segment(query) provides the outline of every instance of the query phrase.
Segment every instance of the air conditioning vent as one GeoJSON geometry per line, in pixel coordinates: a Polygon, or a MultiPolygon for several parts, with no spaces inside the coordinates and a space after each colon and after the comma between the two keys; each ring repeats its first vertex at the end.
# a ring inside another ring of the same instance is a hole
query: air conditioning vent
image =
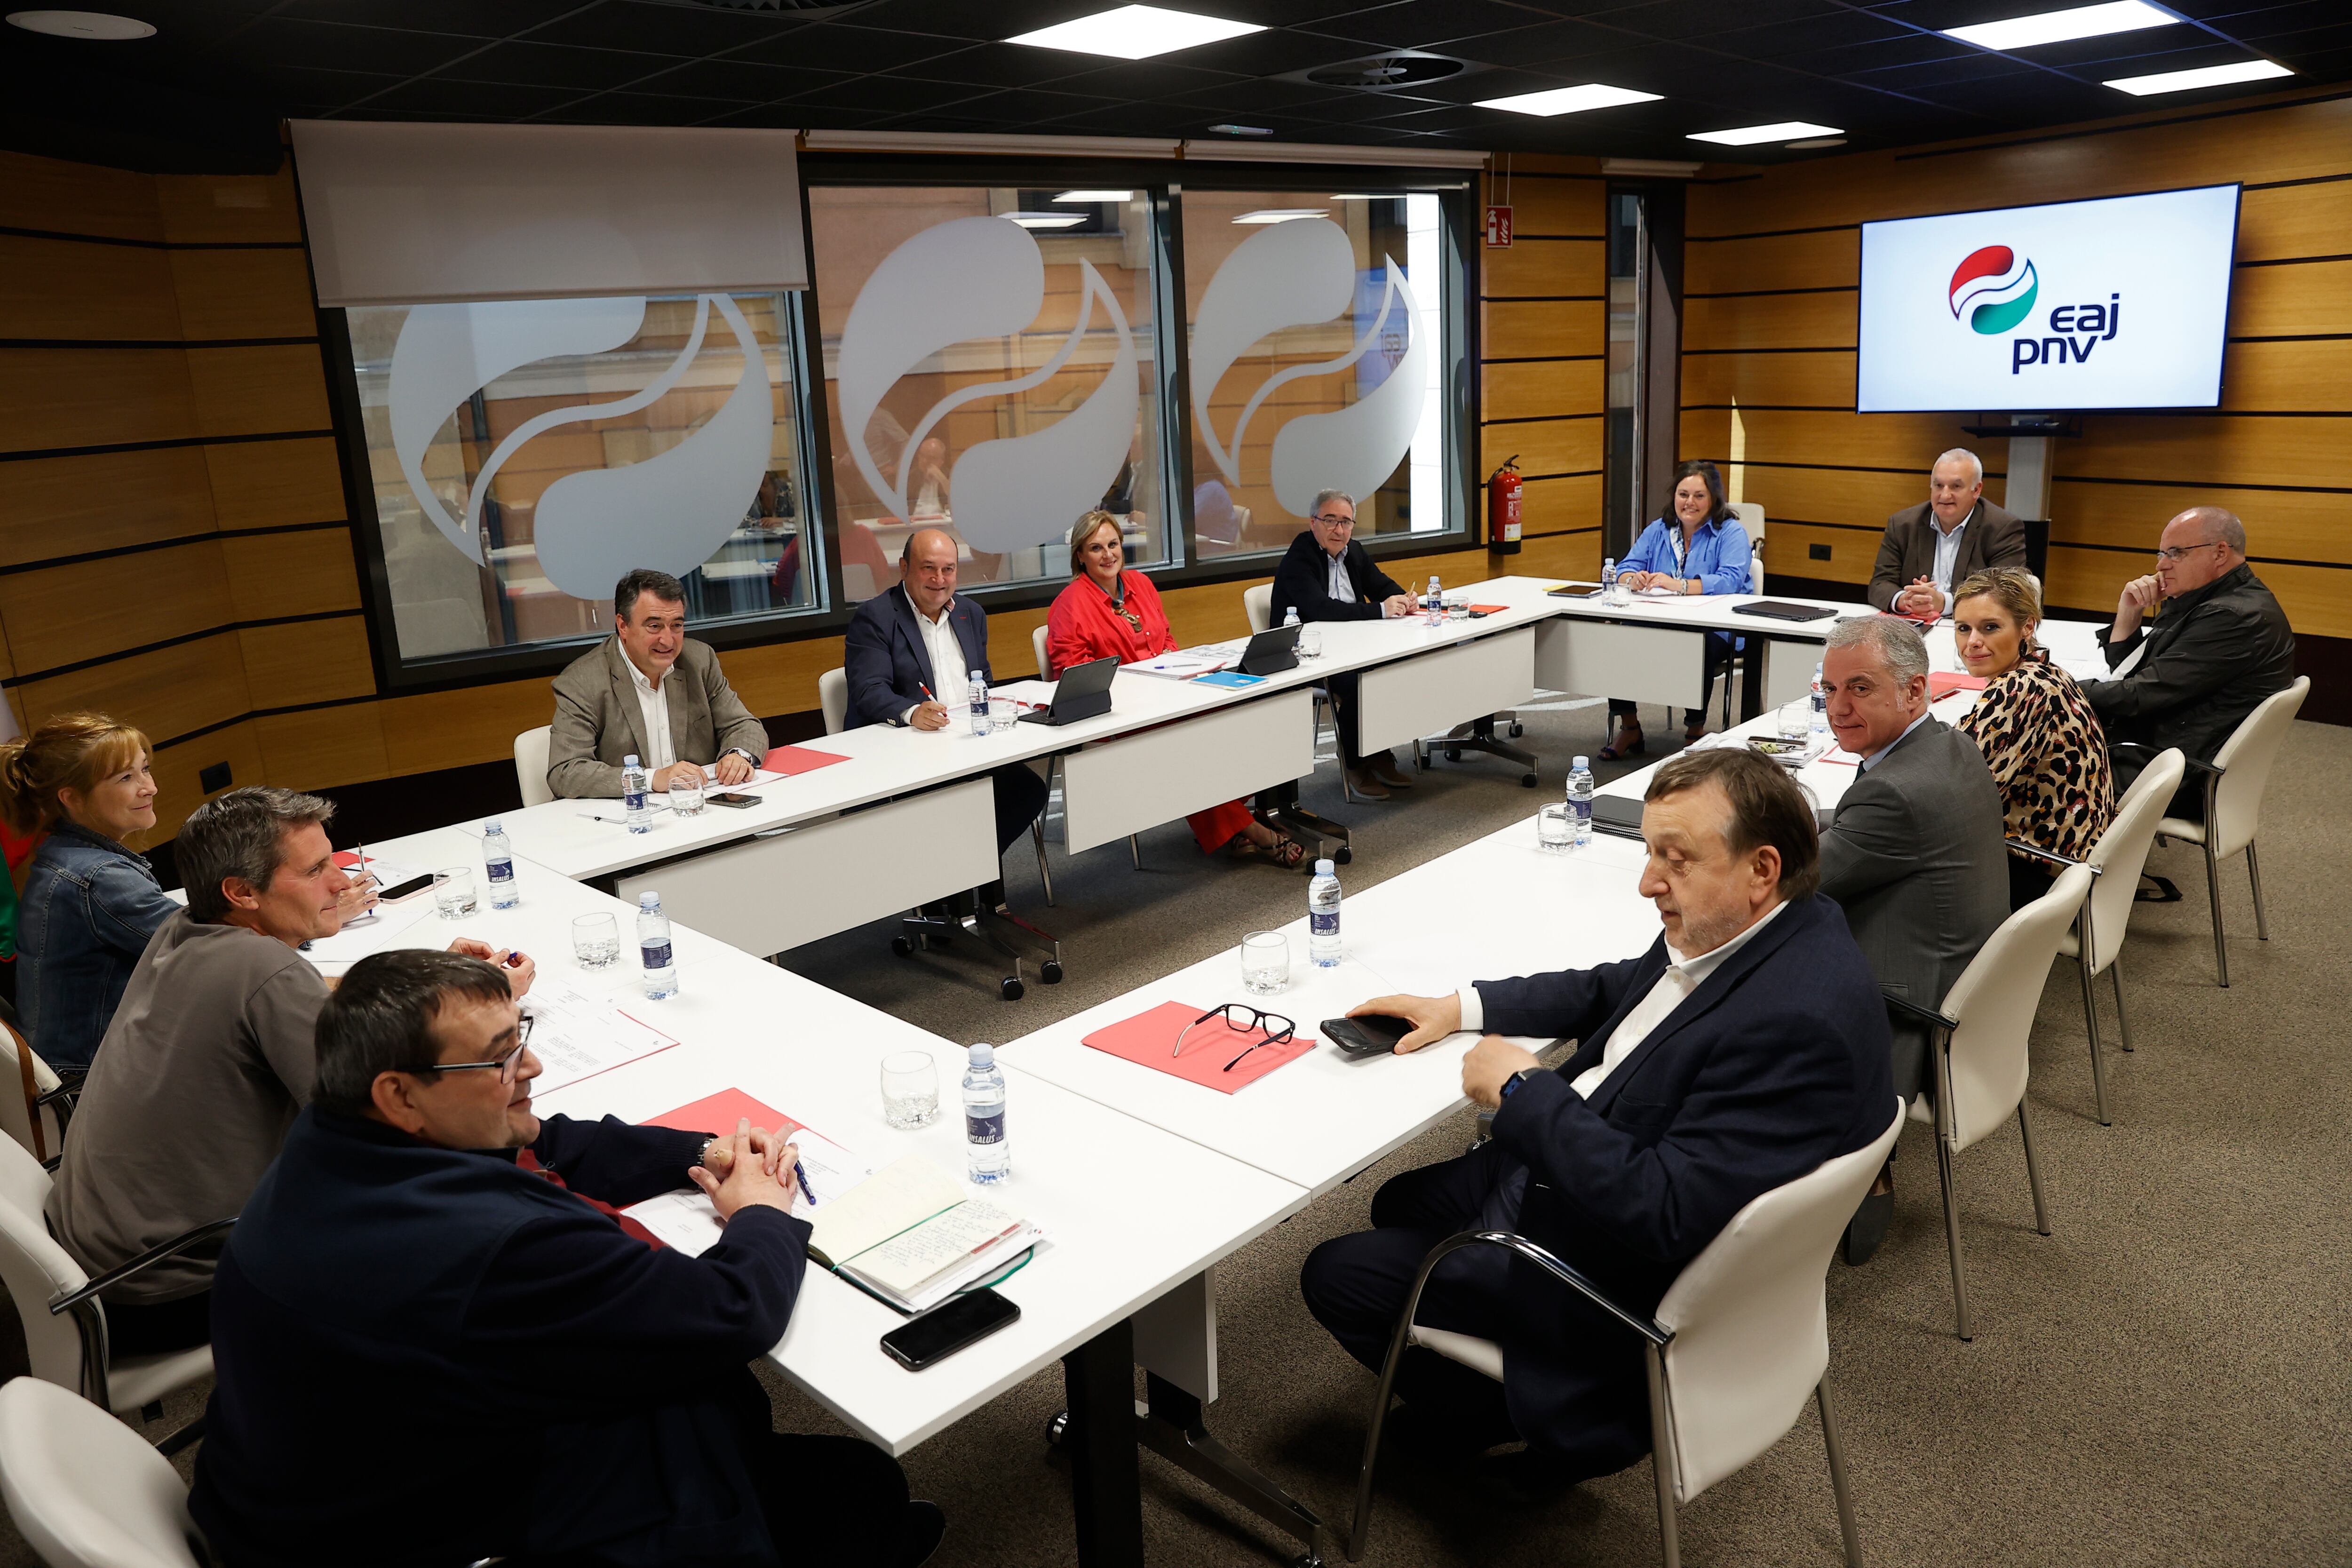
{"type": "Polygon", "coordinates": [[[1323,86],[1367,90],[1382,90],[1433,82],[1460,74],[1466,68],[1465,61],[1405,49],[1315,68],[1304,72],[1305,79],[1323,86]]]}

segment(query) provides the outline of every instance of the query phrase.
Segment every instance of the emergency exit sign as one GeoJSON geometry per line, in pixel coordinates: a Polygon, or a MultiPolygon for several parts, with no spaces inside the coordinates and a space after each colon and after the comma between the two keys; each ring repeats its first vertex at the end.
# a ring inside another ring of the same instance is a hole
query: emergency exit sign
{"type": "Polygon", "coordinates": [[[1488,205],[1486,210],[1485,243],[1487,247],[1509,247],[1512,243],[1513,221],[1513,207],[1509,205],[1488,205]]]}

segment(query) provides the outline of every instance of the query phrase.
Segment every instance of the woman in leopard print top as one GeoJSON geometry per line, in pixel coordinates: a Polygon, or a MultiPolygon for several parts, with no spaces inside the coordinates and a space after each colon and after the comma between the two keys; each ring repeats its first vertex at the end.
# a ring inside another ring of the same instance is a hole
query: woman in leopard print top
{"type": "MultiPolygon", "coordinates": [[[[2114,806],[2112,774],[2101,724],[2078,684],[2032,640],[2040,616],[2039,597],[2031,576],[2013,567],[1974,574],[1954,592],[1956,651],[1969,673],[1988,679],[1980,699],[1958,725],[1981,750],[2002,795],[2008,837],[2074,860],[2087,858],[2112,820],[2114,806]]],[[[2008,857],[2012,908],[2019,908],[2047,891],[2054,866],[2012,852],[2008,857]]]]}

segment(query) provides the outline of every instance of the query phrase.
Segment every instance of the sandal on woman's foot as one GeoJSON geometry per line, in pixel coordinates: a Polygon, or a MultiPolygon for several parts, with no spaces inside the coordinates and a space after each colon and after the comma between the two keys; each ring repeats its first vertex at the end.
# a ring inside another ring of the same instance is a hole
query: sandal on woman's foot
{"type": "Polygon", "coordinates": [[[1620,728],[1611,742],[1601,749],[1598,754],[1601,760],[1612,762],[1645,754],[1646,743],[1643,731],[1636,728],[1620,728]]]}
{"type": "Polygon", "coordinates": [[[1303,845],[1285,836],[1277,835],[1273,844],[1260,845],[1250,840],[1245,834],[1237,834],[1228,846],[1228,851],[1236,860],[1262,860],[1286,869],[1295,869],[1303,862],[1306,851],[1303,845]]]}

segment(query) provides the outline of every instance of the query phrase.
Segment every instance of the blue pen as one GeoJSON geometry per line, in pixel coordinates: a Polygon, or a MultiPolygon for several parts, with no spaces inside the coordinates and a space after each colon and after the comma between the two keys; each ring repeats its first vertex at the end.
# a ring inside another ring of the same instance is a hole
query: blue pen
{"type": "Polygon", "coordinates": [[[802,1194],[813,1207],[817,1200],[810,1188],[803,1163],[796,1159],[793,1169],[802,1194]]]}

